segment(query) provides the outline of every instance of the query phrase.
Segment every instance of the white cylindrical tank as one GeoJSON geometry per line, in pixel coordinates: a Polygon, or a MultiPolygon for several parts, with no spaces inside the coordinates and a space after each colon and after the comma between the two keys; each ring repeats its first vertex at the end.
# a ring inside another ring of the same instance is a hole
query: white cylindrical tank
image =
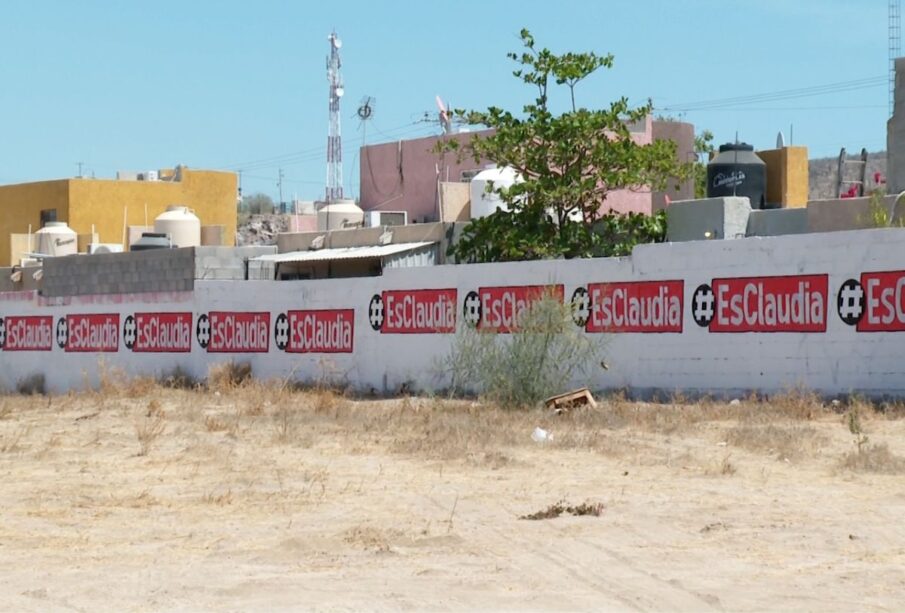
{"type": "Polygon", "coordinates": [[[36,242],[35,249],[37,253],[50,256],[62,256],[76,254],[78,237],[76,232],[68,227],[67,223],[63,222],[48,222],[42,228],[35,233],[36,242]]]}
{"type": "Polygon", "coordinates": [[[517,182],[520,178],[515,170],[510,167],[488,168],[475,175],[470,183],[471,219],[484,217],[494,213],[497,209],[508,210],[507,206],[501,199],[498,194],[486,191],[489,183],[493,182],[493,189],[506,188],[517,182]]]}
{"type": "Polygon", "coordinates": [[[364,219],[364,211],[356,205],[354,200],[348,199],[345,199],[321,205],[317,212],[317,221],[318,231],[324,231],[348,228],[362,226],[364,219]]]}
{"type": "Polygon", "coordinates": [[[167,210],[156,218],[154,224],[154,232],[168,234],[174,247],[192,247],[201,245],[201,221],[190,208],[179,205],[167,206],[167,210]]]}

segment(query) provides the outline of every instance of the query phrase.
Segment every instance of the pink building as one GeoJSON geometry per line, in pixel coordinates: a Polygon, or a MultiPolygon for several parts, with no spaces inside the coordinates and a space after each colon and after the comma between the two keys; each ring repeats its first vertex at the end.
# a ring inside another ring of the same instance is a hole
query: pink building
{"type": "MultiPolygon", "coordinates": [[[[433,151],[440,138],[453,138],[464,144],[475,134],[490,134],[486,131],[451,135],[447,137],[435,136],[366,146],[361,148],[360,159],[361,195],[359,204],[363,210],[407,211],[410,224],[439,221],[438,188],[440,182],[468,181],[473,175],[484,168],[484,164],[476,163],[470,158],[459,162],[455,153],[439,154],[433,151]]],[[[620,190],[609,193],[606,202],[609,209],[619,212],[636,212],[651,213],[664,207],[667,201],[694,198],[693,183],[689,179],[676,190],[672,184],[666,192],[620,190]]],[[[677,155],[681,162],[693,161],[694,157],[694,127],[690,124],[681,122],[655,121],[649,117],[632,128],[633,139],[641,145],[660,139],[673,139],[677,144],[677,155]]]]}

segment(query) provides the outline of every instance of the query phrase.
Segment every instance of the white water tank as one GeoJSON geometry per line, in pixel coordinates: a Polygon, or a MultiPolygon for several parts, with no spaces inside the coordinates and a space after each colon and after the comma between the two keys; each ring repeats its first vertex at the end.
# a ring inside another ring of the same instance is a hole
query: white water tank
{"type": "Polygon", "coordinates": [[[76,254],[78,250],[77,242],[78,238],[77,233],[73,230],[64,222],[48,222],[42,228],[35,233],[36,242],[35,249],[36,253],[49,256],[62,256],[76,254]]]}
{"type": "Polygon", "coordinates": [[[475,175],[470,183],[471,219],[484,217],[494,213],[497,209],[508,210],[507,206],[496,193],[487,193],[488,184],[493,183],[493,189],[507,188],[520,180],[518,173],[510,167],[488,168],[475,175]]]}
{"type": "Polygon", "coordinates": [[[189,207],[177,205],[167,206],[167,210],[156,218],[154,224],[154,232],[168,235],[174,247],[192,247],[201,245],[201,221],[189,207]]]}
{"type": "Polygon", "coordinates": [[[335,202],[322,204],[318,210],[317,215],[317,221],[318,231],[325,231],[355,227],[359,227],[363,224],[364,218],[364,211],[356,205],[354,200],[348,199],[343,199],[335,202]]]}

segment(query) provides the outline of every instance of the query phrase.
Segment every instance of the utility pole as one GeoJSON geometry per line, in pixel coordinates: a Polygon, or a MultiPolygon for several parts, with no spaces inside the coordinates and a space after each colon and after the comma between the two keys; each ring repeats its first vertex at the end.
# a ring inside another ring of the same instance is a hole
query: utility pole
{"type": "Polygon", "coordinates": [[[79,161],[78,163],[77,161],[78,173],[78,178],[80,178],[83,176],[82,173],[83,162],[79,161]]]}
{"type": "Polygon", "coordinates": [[[344,93],[342,78],[340,73],[341,63],[339,52],[342,43],[334,30],[328,37],[330,44],[330,54],[327,59],[327,77],[329,85],[329,124],[327,148],[327,173],[325,199],[329,203],[343,198],[342,175],[342,152],[340,122],[340,100],[344,93]]]}
{"type": "Polygon", "coordinates": [[[278,183],[277,183],[279,190],[279,204],[280,210],[282,213],[283,205],[283,195],[282,186],[284,175],[283,169],[279,167],[278,172],[278,183]]]}
{"type": "Polygon", "coordinates": [[[889,116],[893,115],[895,103],[895,59],[901,55],[900,3],[900,0],[889,0],[888,7],[888,40],[889,62],[889,116]]]}

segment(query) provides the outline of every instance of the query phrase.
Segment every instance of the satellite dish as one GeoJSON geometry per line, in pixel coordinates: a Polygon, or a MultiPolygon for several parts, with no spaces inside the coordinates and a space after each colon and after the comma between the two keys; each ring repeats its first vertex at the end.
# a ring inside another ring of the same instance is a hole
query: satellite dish
{"type": "Polygon", "coordinates": [[[336,95],[338,98],[343,96],[344,94],[344,88],[342,87],[337,87],[335,91],[336,95]]]}
{"type": "Polygon", "coordinates": [[[342,47],[342,43],[341,39],[337,38],[333,38],[333,43],[334,47],[338,49],[342,47]]]}

